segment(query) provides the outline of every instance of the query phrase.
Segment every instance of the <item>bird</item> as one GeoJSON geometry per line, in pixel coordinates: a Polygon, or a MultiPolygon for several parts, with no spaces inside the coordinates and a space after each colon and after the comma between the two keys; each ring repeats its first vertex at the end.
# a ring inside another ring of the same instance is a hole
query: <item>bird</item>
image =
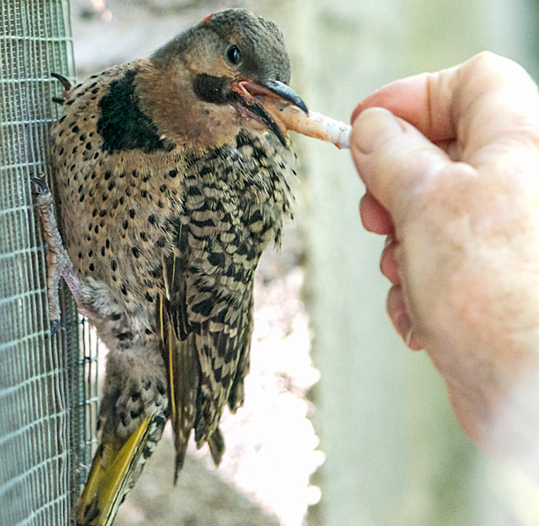
{"type": "MultiPolygon", "coordinates": [[[[151,56],[105,70],[74,86],[60,75],[55,75],[63,84],[61,115],[51,130],[53,176],[59,198],[64,237],[60,238],[51,194],[42,183],[38,201],[50,252],[49,287],[57,287],[60,273],[73,293],[79,312],[87,316],[108,349],[105,379],[98,417],[99,442],[76,513],[77,526],[109,526],[162,435],[166,422],[171,419],[176,453],[174,484],[182,467],[192,430],[198,448],[207,443],[216,466],[224,454],[224,438],[218,426],[225,405],[234,413],[243,403],[253,323],[253,277],[261,254],[270,243],[280,244],[284,219],[292,215],[293,200],[289,182],[294,175],[295,157],[276,109],[280,103],[308,112],[305,103],[289,85],[291,66],[283,35],[276,24],[243,9],[228,9],[211,14],[164,45],[151,56]]],[[[51,320],[59,311],[51,307],[51,320]]]]}

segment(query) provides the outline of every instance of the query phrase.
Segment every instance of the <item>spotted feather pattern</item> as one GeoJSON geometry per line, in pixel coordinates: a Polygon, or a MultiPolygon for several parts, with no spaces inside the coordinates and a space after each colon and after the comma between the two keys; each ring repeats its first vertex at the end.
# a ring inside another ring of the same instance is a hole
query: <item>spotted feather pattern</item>
{"type": "Polygon", "coordinates": [[[272,242],[280,242],[283,218],[290,214],[291,199],[288,184],[294,160],[283,131],[260,104],[254,104],[238,86],[254,86],[305,105],[286,85],[290,78],[290,63],[281,32],[274,24],[241,9],[221,11],[173,39],[150,57],[109,69],[70,89],[65,81],[63,113],[52,129],[52,157],[65,234],[64,244],[78,276],[76,299],[109,349],[98,423],[100,442],[76,516],[80,526],[110,526],[123,498],[136,481],[170,417],[175,435],[176,459],[175,478],[181,469],[191,433],[199,447],[207,442],[216,465],[220,462],[225,446],[218,422],[227,403],[233,412],[243,403],[243,383],[249,368],[249,351],[253,326],[253,276],[263,250],[272,242]],[[242,59],[231,63],[226,52],[233,40],[242,59]]]}
{"type": "Polygon", "coordinates": [[[243,403],[243,380],[249,369],[249,349],[252,331],[253,277],[260,256],[270,241],[279,242],[283,217],[290,213],[290,190],[286,181],[290,174],[294,156],[272,135],[241,131],[231,144],[203,151],[163,142],[139,106],[129,111],[139,124],[138,136],[127,142],[107,140],[107,128],[122,127],[113,120],[122,116],[106,114],[113,98],[127,96],[136,104],[132,86],[144,61],[114,68],[75,87],[69,94],[63,115],[53,129],[53,153],[65,227],[67,249],[78,272],[88,285],[85,298],[91,319],[110,350],[100,421],[110,440],[125,440],[148,412],[169,410],[176,434],[177,468],[181,468],[191,428],[199,446],[209,440],[215,461],[220,460],[224,444],[217,425],[226,403],[234,411],[243,403]],[[150,395],[142,397],[144,385],[149,385],[150,395]]]}

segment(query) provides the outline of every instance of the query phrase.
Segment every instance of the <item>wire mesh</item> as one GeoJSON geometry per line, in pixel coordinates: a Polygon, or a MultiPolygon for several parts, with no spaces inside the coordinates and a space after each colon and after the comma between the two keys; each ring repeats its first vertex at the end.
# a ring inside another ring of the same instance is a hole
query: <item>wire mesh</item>
{"type": "Polygon", "coordinates": [[[51,338],[45,283],[45,249],[32,198],[31,175],[48,175],[49,125],[58,115],[51,98],[61,90],[49,73],[56,72],[69,76],[73,72],[72,47],[69,18],[69,3],[65,0],[1,0],[0,5],[0,53],[2,57],[0,68],[0,522],[2,526],[65,525],[73,522],[73,507],[86,473],[92,446],[91,424],[95,421],[96,401],[96,344],[88,340],[88,327],[79,320],[72,300],[66,291],[61,292],[63,330],[51,338]]]}

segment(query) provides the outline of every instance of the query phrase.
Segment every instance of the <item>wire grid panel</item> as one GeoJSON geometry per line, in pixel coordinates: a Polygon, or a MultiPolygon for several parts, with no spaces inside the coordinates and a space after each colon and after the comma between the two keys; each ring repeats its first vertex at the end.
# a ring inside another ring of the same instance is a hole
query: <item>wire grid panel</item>
{"type": "Polygon", "coordinates": [[[66,525],[73,521],[73,507],[86,474],[84,467],[89,461],[91,445],[89,422],[95,420],[95,381],[88,382],[89,375],[95,376],[96,360],[92,347],[79,347],[79,341],[86,339],[72,300],[64,290],[61,294],[64,329],[51,338],[47,306],[45,253],[40,226],[33,203],[30,176],[48,174],[49,128],[58,113],[51,100],[62,88],[49,74],[54,71],[68,76],[73,69],[68,1],[64,0],[1,0],[0,5],[0,51],[2,58],[0,66],[0,525],[5,526],[42,525],[66,525]]]}

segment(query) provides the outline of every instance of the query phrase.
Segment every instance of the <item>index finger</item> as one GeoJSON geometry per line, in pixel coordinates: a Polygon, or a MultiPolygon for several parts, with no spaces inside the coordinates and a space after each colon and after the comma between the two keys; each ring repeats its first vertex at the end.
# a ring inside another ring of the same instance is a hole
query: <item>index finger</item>
{"type": "Polygon", "coordinates": [[[463,64],[434,73],[425,73],[392,83],[360,102],[352,114],[352,122],[365,109],[375,106],[386,108],[418,129],[432,142],[459,140],[459,147],[463,156],[460,160],[471,162],[465,157],[476,152],[486,145],[516,137],[521,140],[523,134],[535,141],[539,124],[537,87],[523,68],[511,60],[486,52],[477,55],[463,64]]]}
{"type": "Polygon", "coordinates": [[[369,96],[358,104],[352,114],[351,119],[352,124],[361,112],[371,107],[382,107],[411,124],[420,131],[433,142],[451,140],[456,136],[451,116],[451,110],[450,105],[451,97],[448,86],[457,72],[458,66],[449,69],[434,73],[424,73],[393,82],[369,96]]]}

